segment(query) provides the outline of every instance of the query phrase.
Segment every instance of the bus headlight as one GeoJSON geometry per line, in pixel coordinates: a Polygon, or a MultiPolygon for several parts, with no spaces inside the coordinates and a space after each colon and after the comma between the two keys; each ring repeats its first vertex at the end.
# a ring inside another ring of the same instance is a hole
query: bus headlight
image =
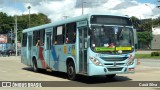
{"type": "Polygon", "coordinates": [[[134,58],[130,59],[129,58],[128,65],[132,65],[134,62],[134,58]]]}
{"type": "Polygon", "coordinates": [[[102,66],[103,64],[97,59],[93,57],[88,58],[97,66],[102,66]]]}

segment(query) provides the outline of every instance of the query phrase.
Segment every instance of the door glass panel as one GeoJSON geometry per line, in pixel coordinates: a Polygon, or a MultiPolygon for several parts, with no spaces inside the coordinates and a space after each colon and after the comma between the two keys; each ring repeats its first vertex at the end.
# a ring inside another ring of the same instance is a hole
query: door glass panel
{"type": "Polygon", "coordinates": [[[45,38],[46,42],[45,46],[46,44],[45,53],[45,59],[50,69],[51,67],[50,68],[51,64],[50,60],[51,54],[50,56],[51,52],[51,32],[46,32],[46,40],[45,38]]]}
{"type": "Polygon", "coordinates": [[[84,71],[82,70],[83,66],[83,60],[82,49],[83,48],[82,44],[83,46],[82,41],[82,31],[83,30],[79,29],[79,66],[80,72],[84,71]]]}
{"type": "Polygon", "coordinates": [[[87,46],[87,37],[88,31],[87,33],[87,28],[84,28],[84,47],[86,50],[87,46]]]}
{"type": "Polygon", "coordinates": [[[47,48],[45,49],[50,50],[50,39],[51,38],[47,37],[47,48]]]}
{"type": "Polygon", "coordinates": [[[88,32],[86,27],[81,27],[83,28],[79,28],[79,69],[81,73],[86,73],[87,71],[87,38],[88,32]]]}
{"type": "Polygon", "coordinates": [[[29,44],[28,42],[29,51],[31,49],[32,41],[32,37],[30,35],[28,38],[29,40],[28,39],[29,44]]]}
{"type": "Polygon", "coordinates": [[[82,44],[83,46],[82,41],[82,31],[80,29],[79,34],[79,47],[81,51],[83,47],[82,44]]]}
{"type": "Polygon", "coordinates": [[[30,62],[32,55],[31,47],[32,45],[32,36],[28,36],[28,60],[29,58],[28,63],[30,66],[31,62],[31,60],[30,62]]]}

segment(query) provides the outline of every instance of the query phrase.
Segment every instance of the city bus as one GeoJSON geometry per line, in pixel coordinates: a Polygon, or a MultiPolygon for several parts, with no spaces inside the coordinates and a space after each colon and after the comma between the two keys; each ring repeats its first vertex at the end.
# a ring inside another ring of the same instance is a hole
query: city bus
{"type": "Polygon", "coordinates": [[[133,27],[132,22],[130,18],[126,16],[115,15],[95,14],[89,14],[80,16],[66,19],[51,23],[23,30],[22,35],[21,61],[24,64],[32,67],[35,72],[39,71],[39,69],[45,69],[51,71],[56,71],[63,72],[67,73],[68,79],[71,80],[75,80],[77,77],[77,75],[93,76],[100,75],[104,75],[109,78],[113,78],[117,74],[121,74],[134,73],[136,64],[135,54],[136,32],[133,27]]]}

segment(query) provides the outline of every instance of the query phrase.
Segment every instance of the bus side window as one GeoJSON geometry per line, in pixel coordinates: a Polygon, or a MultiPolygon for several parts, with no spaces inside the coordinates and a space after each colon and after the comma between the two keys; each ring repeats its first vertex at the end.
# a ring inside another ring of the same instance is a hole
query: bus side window
{"type": "Polygon", "coordinates": [[[65,25],[60,25],[62,26],[57,26],[56,29],[56,33],[54,37],[55,38],[54,41],[55,39],[54,44],[63,44],[64,42],[64,37],[65,25]]]}
{"type": "Polygon", "coordinates": [[[40,30],[36,30],[38,31],[33,31],[33,45],[36,46],[38,41],[39,39],[40,41],[40,30]]]}
{"type": "Polygon", "coordinates": [[[53,42],[52,40],[54,46],[54,44],[57,44],[57,40],[56,35],[57,35],[57,31],[55,27],[53,27],[53,33],[52,38],[53,42]]]}
{"type": "Polygon", "coordinates": [[[45,29],[41,29],[40,32],[40,44],[38,45],[43,46],[44,44],[45,33],[45,29]]]}
{"type": "Polygon", "coordinates": [[[73,23],[68,23],[66,26],[66,31],[67,29],[66,33],[66,36],[65,43],[75,43],[76,39],[76,23],[74,21],[73,23]]]}
{"type": "Polygon", "coordinates": [[[27,43],[27,33],[23,33],[22,42],[22,47],[26,47],[27,43]]]}

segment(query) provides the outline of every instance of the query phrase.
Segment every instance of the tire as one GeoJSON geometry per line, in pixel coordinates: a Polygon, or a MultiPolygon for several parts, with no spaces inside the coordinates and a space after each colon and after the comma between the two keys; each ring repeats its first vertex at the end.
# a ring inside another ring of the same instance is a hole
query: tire
{"type": "Polygon", "coordinates": [[[68,64],[67,62],[67,71],[68,79],[71,80],[76,80],[76,75],[75,66],[73,62],[69,62],[68,64]]]}
{"type": "Polygon", "coordinates": [[[37,64],[36,59],[33,59],[33,70],[34,72],[38,72],[39,70],[37,66],[37,64]]]}
{"type": "Polygon", "coordinates": [[[106,75],[106,78],[111,79],[115,77],[116,75],[117,74],[112,74],[110,75],[106,75]]]}

